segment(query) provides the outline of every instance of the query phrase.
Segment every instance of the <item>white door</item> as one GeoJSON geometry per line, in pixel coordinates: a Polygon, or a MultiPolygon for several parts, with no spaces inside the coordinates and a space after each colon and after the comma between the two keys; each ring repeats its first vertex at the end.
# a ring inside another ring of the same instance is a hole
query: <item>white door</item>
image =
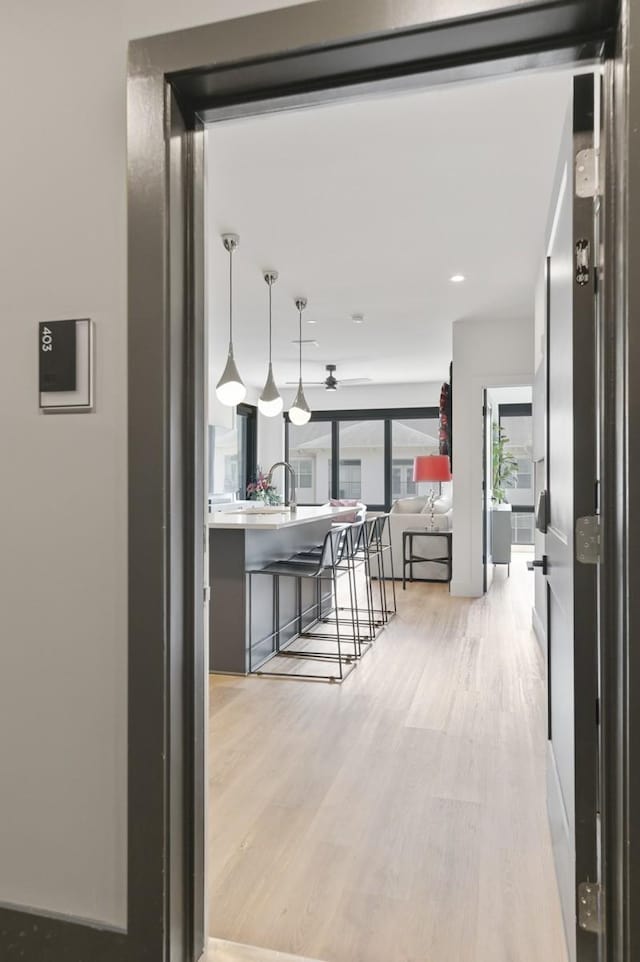
{"type": "Polygon", "coordinates": [[[582,75],[574,79],[573,102],[565,128],[558,171],[556,195],[548,240],[547,317],[547,481],[549,500],[545,570],[547,587],[549,720],[547,781],[549,814],[570,962],[591,962],[598,958],[598,938],[579,917],[579,886],[585,883],[597,883],[597,698],[598,694],[596,566],[576,560],[582,544],[576,537],[578,518],[595,515],[597,480],[594,233],[595,205],[589,173],[593,162],[595,87],[593,75],[582,75]]]}

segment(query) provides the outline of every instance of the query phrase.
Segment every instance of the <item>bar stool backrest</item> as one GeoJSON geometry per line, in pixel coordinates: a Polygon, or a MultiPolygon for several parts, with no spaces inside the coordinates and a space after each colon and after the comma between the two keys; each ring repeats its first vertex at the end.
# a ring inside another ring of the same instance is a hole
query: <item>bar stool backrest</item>
{"type": "Polygon", "coordinates": [[[389,532],[389,514],[385,513],[376,517],[376,535],[375,535],[378,548],[389,544],[389,538],[385,541],[384,536],[386,531],[388,537],[389,532]]]}
{"type": "Polygon", "coordinates": [[[332,527],[327,533],[324,540],[319,566],[319,571],[326,568],[332,568],[341,561],[344,553],[347,541],[347,535],[350,525],[345,524],[332,527]]]}
{"type": "Polygon", "coordinates": [[[354,557],[364,546],[364,542],[366,535],[366,529],[365,525],[366,515],[366,508],[358,511],[357,520],[351,523],[349,527],[348,538],[347,552],[350,559],[354,557]]]}
{"type": "Polygon", "coordinates": [[[376,539],[377,538],[378,520],[376,516],[371,518],[366,518],[364,525],[363,542],[363,546],[370,552],[374,552],[376,539]]]}

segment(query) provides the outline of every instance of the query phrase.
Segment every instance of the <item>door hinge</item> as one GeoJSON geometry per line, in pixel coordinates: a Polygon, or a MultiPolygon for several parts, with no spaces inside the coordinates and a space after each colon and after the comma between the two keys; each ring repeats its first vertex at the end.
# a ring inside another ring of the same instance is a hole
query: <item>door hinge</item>
{"type": "Polygon", "coordinates": [[[576,196],[580,198],[591,198],[596,196],[597,192],[597,173],[596,152],[594,148],[586,148],[576,153],[575,168],[575,188],[576,196]]]}
{"type": "Polygon", "coordinates": [[[575,245],[576,263],[576,283],[580,286],[584,286],[588,284],[590,279],[590,244],[588,239],[583,238],[578,240],[575,245]]]}
{"type": "Polygon", "coordinates": [[[591,882],[584,882],[579,884],[578,889],[578,923],[581,930],[597,933],[602,932],[602,888],[600,884],[591,882]]]}
{"type": "Polygon", "coordinates": [[[583,564],[598,564],[601,560],[601,527],[600,516],[594,515],[578,518],[576,522],[575,540],[576,546],[576,560],[583,564]]]}
{"type": "Polygon", "coordinates": [[[206,585],[203,589],[203,601],[205,605],[209,603],[211,595],[210,586],[206,585]]]}

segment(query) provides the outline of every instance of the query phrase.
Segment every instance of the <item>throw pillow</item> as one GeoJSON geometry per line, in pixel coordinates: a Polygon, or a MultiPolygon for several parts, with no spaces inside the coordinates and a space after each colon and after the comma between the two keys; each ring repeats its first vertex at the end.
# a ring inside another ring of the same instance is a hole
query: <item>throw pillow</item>
{"type": "Polygon", "coordinates": [[[354,523],[360,519],[360,512],[366,509],[366,505],[357,499],[330,499],[330,505],[333,507],[353,507],[359,509],[351,513],[340,517],[340,521],[344,523],[354,523]]]}
{"type": "Polygon", "coordinates": [[[393,505],[391,511],[397,514],[420,514],[427,502],[427,497],[413,497],[415,498],[398,499],[393,505]]]}

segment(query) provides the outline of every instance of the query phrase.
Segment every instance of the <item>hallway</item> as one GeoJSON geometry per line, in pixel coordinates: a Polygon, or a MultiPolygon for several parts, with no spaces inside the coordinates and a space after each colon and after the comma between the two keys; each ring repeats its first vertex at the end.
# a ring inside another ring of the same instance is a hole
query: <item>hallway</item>
{"type": "Polygon", "coordinates": [[[211,676],[210,873],[211,934],[219,938],[334,962],[566,962],[545,806],[545,694],[541,655],[531,629],[531,576],[526,570],[526,553],[515,553],[509,580],[499,567],[490,594],[482,599],[451,598],[443,585],[415,584],[398,593],[400,612],[343,686],[224,676],[211,676]]]}

